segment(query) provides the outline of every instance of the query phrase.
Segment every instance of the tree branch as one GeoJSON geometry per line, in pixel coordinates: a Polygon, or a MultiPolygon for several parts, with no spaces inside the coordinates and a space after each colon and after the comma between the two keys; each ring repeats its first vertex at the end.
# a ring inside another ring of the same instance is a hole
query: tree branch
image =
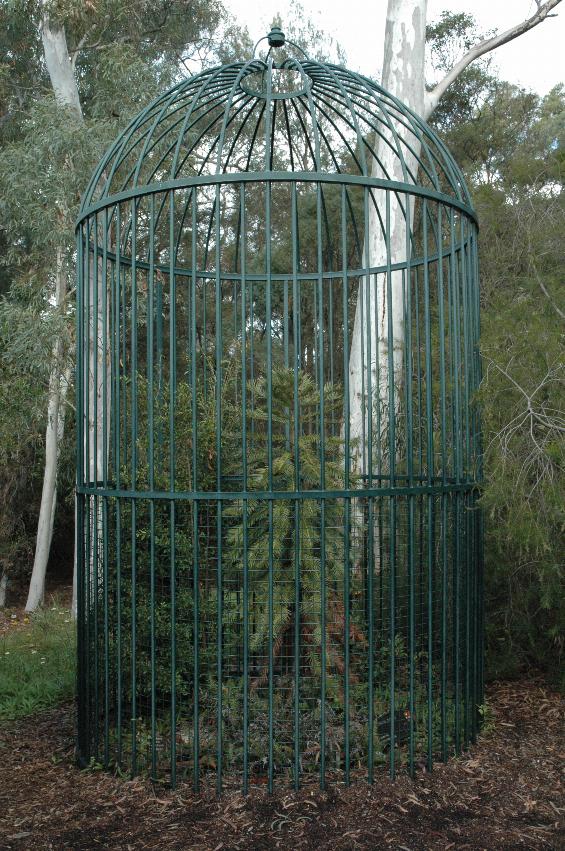
{"type": "Polygon", "coordinates": [[[85,32],[79,41],[76,47],[71,51],[69,51],[69,56],[73,73],[75,72],[76,64],[77,59],[79,54],[92,30],[92,28],[88,28],[85,32]]]}
{"type": "MultiPolygon", "coordinates": [[[[117,44],[124,44],[133,43],[134,39],[133,35],[129,33],[121,36],[117,36],[109,41],[104,41],[104,35],[107,28],[104,28],[100,36],[97,41],[91,44],[86,44],[87,38],[92,32],[95,27],[90,27],[85,33],[78,43],[76,47],[69,55],[74,70],[78,55],[80,51],[97,50],[105,50],[117,44]]],[[[166,11],[162,20],[156,22],[156,26],[152,28],[140,32],[137,38],[140,42],[148,38],[157,34],[163,30],[167,23],[170,11],[166,11]]]]}
{"type": "Polygon", "coordinates": [[[426,97],[425,112],[424,118],[428,118],[447,89],[468,65],[484,54],[514,39],[537,26],[547,18],[555,16],[549,14],[562,0],[547,0],[542,4],[541,0],[536,0],[537,10],[532,16],[507,30],[497,35],[482,41],[473,46],[453,67],[426,97]]]}
{"type": "Polygon", "coordinates": [[[565,321],[565,314],[555,302],[545,285],[540,275],[533,259],[530,259],[530,266],[540,288],[552,307],[562,320],[565,321]]]}

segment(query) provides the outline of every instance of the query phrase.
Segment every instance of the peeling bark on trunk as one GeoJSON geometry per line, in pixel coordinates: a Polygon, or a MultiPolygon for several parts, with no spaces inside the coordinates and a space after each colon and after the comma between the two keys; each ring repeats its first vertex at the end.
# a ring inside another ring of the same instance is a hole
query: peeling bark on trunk
{"type": "Polygon", "coordinates": [[[44,12],[40,27],[46,65],[54,93],[58,103],[73,110],[82,119],[82,112],[78,90],[71,61],[68,50],[65,31],[63,27],[57,24],[52,25],[44,5],[44,12]]]}

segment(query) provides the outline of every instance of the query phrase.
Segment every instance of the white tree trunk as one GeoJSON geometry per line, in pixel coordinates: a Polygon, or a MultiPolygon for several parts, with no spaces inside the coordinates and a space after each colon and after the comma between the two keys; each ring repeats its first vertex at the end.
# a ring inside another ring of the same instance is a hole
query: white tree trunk
{"type": "MultiPolygon", "coordinates": [[[[357,447],[353,460],[355,473],[366,473],[368,468],[367,445],[368,432],[371,428],[376,442],[382,441],[388,420],[391,392],[394,408],[398,408],[403,360],[404,321],[402,271],[391,273],[389,295],[386,274],[369,275],[361,280],[356,307],[349,362],[350,435],[357,447]],[[375,434],[375,409],[378,404],[382,419],[381,434],[375,434]],[[369,369],[373,396],[372,412],[368,410],[367,387],[369,369]],[[392,346],[393,375],[389,375],[389,342],[392,346]],[[392,333],[389,341],[389,323],[392,333]]],[[[388,0],[382,80],[383,87],[421,116],[424,111],[424,75],[426,12],[427,0],[388,0]]],[[[378,189],[369,203],[369,220],[366,226],[365,263],[369,268],[404,262],[409,248],[406,217],[394,193],[389,193],[389,251],[378,215],[387,222],[387,192],[378,189]]],[[[379,139],[376,148],[377,158],[372,163],[372,177],[384,178],[384,170],[391,181],[410,182],[394,147],[379,139]]],[[[400,143],[407,170],[417,177],[417,159],[420,149],[416,137],[410,134],[411,153],[400,143]]],[[[408,231],[412,228],[414,204],[409,200],[408,231]]],[[[409,131],[397,123],[395,129],[401,141],[409,131]]],[[[386,458],[381,456],[381,464],[387,465],[386,458]]]]}
{"type": "MultiPolygon", "coordinates": [[[[56,490],[60,447],[64,433],[65,403],[70,371],[69,365],[63,366],[63,340],[58,336],[53,345],[52,362],[49,382],[44,477],[38,524],[34,562],[26,607],[26,611],[34,611],[43,601],[47,566],[53,531],[56,502],[56,490]]],[[[45,61],[57,102],[63,106],[72,110],[82,120],[82,113],[78,91],[68,50],[64,28],[58,25],[52,26],[44,4],[44,12],[40,26],[45,61]]],[[[64,249],[60,246],[57,250],[55,278],[55,311],[63,311],[67,292],[67,280],[64,265],[64,249]]]]}
{"type": "Polygon", "coordinates": [[[58,103],[73,110],[82,119],[82,112],[79,95],[72,63],[69,55],[64,27],[57,24],[51,24],[48,13],[45,9],[46,3],[44,2],[44,11],[40,27],[46,66],[54,93],[58,103]]]}
{"type": "Polygon", "coordinates": [[[0,575],[0,608],[4,608],[6,604],[6,600],[8,585],[8,575],[3,569],[0,575]]]}
{"type": "MultiPolygon", "coordinates": [[[[70,371],[70,367],[62,368],[64,356],[62,338],[57,337],[53,346],[51,372],[49,382],[47,421],[45,443],[45,460],[44,475],[36,542],[35,557],[26,605],[26,612],[34,611],[43,601],[45,585],[45,578],[52,537],[55,512],[58,464],[65,420],[64,413],[70,371]]],[[[63,311],[67,292],[67,281],[64,263],[63,251],[60,247],[57,251],[56,264],[55,311],[63,311]]]]}

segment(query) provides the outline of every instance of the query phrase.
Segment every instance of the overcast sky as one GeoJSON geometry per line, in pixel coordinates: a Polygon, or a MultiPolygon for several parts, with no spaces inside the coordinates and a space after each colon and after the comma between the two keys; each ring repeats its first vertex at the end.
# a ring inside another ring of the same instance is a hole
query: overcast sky
{"type": "MultiPolygon", "coordinates": [[[[302,5],[315,23],[336,38],[346,51],[348,68],[379,78],[382,62],[382,46],[387,0],[301,0],[302,5]]],[[[558,17],[549,19],[513,42],[497,49],[493,55],[501,76],[512,82],[544,94],[556,84],[565,81],[565,3],[557,8],[558,17]]],[[[501,31],[529,16],[536,9],[533,0],[470,0],[466,3],[455,0],[428,0],[428,21],[435,20],[443,10],[468,12],[474,15],[483,29],[496,29],[501,31]]],[[[240,21],[248,25],[251,36],[257,40],[267,32],[273,15],[280,12],[284,21],[289,0],[224,0],[225,4],[240,21]]]]}

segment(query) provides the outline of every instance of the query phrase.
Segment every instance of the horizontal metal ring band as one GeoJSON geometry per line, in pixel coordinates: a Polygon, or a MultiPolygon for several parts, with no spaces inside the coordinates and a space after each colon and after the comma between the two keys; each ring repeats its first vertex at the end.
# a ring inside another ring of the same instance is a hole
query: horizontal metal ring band
{"type": "MultiPolygon", "coordinates": [[[[324,281],[331,279],[343,280],[344,277],[355,279],[369,275],[384,274],[389,268],[387,264],[378,266],[332,271],[301,273],[296,274],[291,271],[286,273],[247,273],[243,275],[239,272],[221,272],[219,276],[220,280],[230,282],[245,280],[247,282],[260,282],[275,281],[280,282],[296,280],[300,282],[318,282],[321,277],[324,281]]],[[[438,261],[439,257],[437,251],[426,258],[420,256],[412,258],[407,261],[390,264],[390,271],[404,271],[409,268],[413,269],[432,264],[438,261]]],[[[453,252],[450,246],[444,250],[441,255],[443,259],[449,259],[451,255],[467,249],[470,243],[470,239],[465,239],[455,245],[453,252]]],[[[99,260],[107,260],[114,263],[118,260],[116,252],[105,251],[98,246],[97,255],[99,260]]],[[[214,271],[209,272],[201,270],[197,270],[194,276],[198,279],[216,281],[219,275],[214,271]]],[[[175,266],[172,271],[176,277],[193,277],[193,270],[186,267],[175,266]]],[[[153,270],[161,272],[166,275],[170,274],[170,266],[165,263],[153,263],[153,270]]],[[[120,267],[131,268],[134,264],[132,258],[128,256],[120,255],[120,267]]],[[[135,268],[150,272],[151,266],[149,262],[136,259],[135,268]]],[[[93,246],[89,244],[88,249],[90,254],[94,256],[95,252],[93,246]]]]}
{"type": "Polygon", "coordinates": [[[469,218],[478,225],[477,216],[473,209],[463,202],[439,192],[422,186],[380,179],[362,175],[336,174],[328,174],[321,172],[314,172],[262,171],[264,172],[222,173],[206,176],[187,177],[135,187],[115,194],[104,197],[80,213],[75,226],[77,229],[82,221],[98,211],[115,205],[121,202],[152,194],[157,194],[185,188],[213,186],[226,184],[249,183],[298,183],[303,182],[363,187],[416,196],[435,201],[463,212],[469,218]]]}
{"type": "Polygon", "coordinates": [[[376,498],[387,496],[436,495],[452,493],[471,492],[480,488],[479,482],[458,483],[390,487],[334,490],[282,491],[224,491],[206,492],[144,491],[80,485],[76,489],[77,494],[84,495],[144,500],[183,501],[225,501],[314,500],[376,498]]]}

